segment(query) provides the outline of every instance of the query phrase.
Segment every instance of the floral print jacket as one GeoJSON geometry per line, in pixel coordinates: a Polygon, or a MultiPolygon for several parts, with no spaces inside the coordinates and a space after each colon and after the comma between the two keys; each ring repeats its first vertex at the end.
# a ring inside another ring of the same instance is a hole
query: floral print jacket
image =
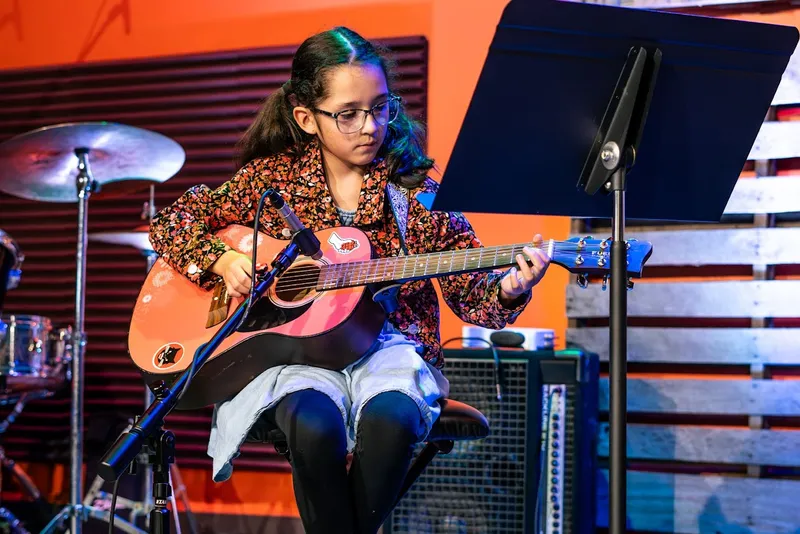
{"type": "MultiPolygon", "coordinates": [[[[325,179],[319,144],[311,141],[299,158],[282,155],[253,160],[240,169],[233,178],[215,190],[203,185],[193,187],[155,217],[150,229],[150,240],[156,252],[169,264],[200,287],[211,289],[222,280],[208,269],[229,247],[213,234],[230,224],[252,225],[259,198],[271,186],[289,203],[301,221],[313,231],[342,226],[325,179]]],[[[530,300],[530,292],[516,301],[513,309],[505,308],[498,299],[502,271],[454,275],[437,278],[445,301],[455,314],[464,321],[496,330],[514,322],[530,300]]],[[[479,247],[481,244],[466,218],[461,213],[431,212],[424,204],[437,192],[438,184],[428,177],[420,186],[410,190],[406,242],[410,254],[479,247]]],[[[407,337],[422,343],[426,361],[440,368],[444,365],[439,332],[439,302],[431,279],[407,282],[398,293],[398,307],[388,318],[407,337]]],[[[377,257],[397,256],[402,253],[398,229],[391,210],[384,198],[388,174],[384,162],[377,160],[369,168],[362,185],[353,226],[366,233],[377,257]]],[[[277,239],[287,239],[283,219],[268,206],[262,212],[261,225],[266,234],[277,239]]]]}

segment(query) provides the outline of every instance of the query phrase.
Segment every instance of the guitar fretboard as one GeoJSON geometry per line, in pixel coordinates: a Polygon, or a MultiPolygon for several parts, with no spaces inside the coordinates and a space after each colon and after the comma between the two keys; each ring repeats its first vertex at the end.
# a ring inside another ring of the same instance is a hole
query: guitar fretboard
{"type": "Polygon", "coordinates": [[[318,281],[316,285],[317,290],[329,290],[375,283],[403,280],[403,281],[503,267],[516,264],[515,256],[522,253],[527,243],[511,245],[466,249],[424,254],[376,259],[368,261],[329,265],[321,267],[318,281]]]}

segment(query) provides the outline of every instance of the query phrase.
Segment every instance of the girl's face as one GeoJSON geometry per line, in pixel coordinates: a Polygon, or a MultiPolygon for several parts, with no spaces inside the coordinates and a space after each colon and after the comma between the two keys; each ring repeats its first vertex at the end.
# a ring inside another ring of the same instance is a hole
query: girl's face
{"type": "Polygon", "coordinates": [[[303,108],[295,108],[294,117],[303,130],[319,138],[327,157],[334,157],[349,167],[363,167],[369,165],[375,158],[385,138],[387,125],[378,125],[374,116],[387,117],[390,97],[385,77],[380,66],[369,65],[342,65],[327,73],[326,80],[328,96],[313,109],[303,108]],[[367,114],[365,121],[363,110],[375,109],[373,114],[367,114]]]}

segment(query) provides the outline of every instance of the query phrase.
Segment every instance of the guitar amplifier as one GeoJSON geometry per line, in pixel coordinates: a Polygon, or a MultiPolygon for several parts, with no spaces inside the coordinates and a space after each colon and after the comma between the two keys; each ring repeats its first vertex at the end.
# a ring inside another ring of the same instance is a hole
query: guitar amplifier
{"type": "Polygon", "coordinates": [[[451,453],[437,456],[403,498],[384,525],[384,533],[455,534],[586,534],[595,532],[596,504],[595,492],[598,379],[598,361],[596,356],[573,350],[551,351],[498,350],[502,364],[503,400],[496,399],[493,356],[490,351],[477,349],[445,350],[446,362],[445,374],[451,383],[450,398],[467,403],[481,411],[490,422],[491,434],[484,440],[456,442],[451,453]]]}

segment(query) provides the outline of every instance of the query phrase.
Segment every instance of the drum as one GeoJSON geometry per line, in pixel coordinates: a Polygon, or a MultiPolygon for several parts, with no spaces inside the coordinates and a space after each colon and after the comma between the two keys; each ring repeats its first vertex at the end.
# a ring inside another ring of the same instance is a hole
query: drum
{"type": "Polygon", "coordinates": [[[68,365],[72,358],[72,331],[71,327],[54,329],[49,318],[43,316],[27,315],[1,315],[0,323],[0,394],[17,393],[35,390],[56,390],[66,379],[68,365]]]}
{"type": "Polygon", "coordinates": [[[0,312],[2,312],[5,298],[6,292],[17,287],[21,274],[21,267],[24,260],[24,257],[16,243],[9,235],[0,229],[0,312]]]}

